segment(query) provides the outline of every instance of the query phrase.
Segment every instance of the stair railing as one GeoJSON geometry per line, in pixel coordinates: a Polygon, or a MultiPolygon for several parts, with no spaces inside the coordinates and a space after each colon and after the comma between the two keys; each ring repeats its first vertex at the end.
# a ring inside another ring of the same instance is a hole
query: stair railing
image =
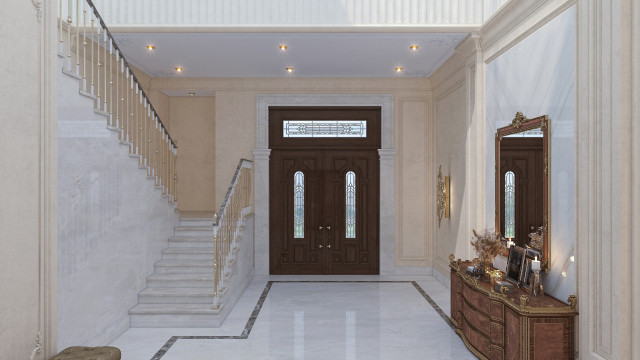
{"type": "Polygon", "coordinates": [[[176,190],[178,181],[177,168],[177,146],[159,116],[105,23],[91,0],[59,0],[59,56],[66,58],[63,67],[63,72],[80,80],[80,93],[94,99],[94,111],[107,117],[107,128],[118,132],[120,142],[129,145],[129,151],[131,155],[138,158],[139,167],[146,168],[148,176],[154,177],[155,185],[162,189],[162,193],[168,197],[170,203],[177,202],[176,190]]]}
{"type": "Polygon", "coordinates": [[[244,218],[253,211],[252,207],[253,201],[251,188],[252,180],[252,161],[245,159],[241,159],[237,167],[221,207],[217,214],[214,214],[214,262],[213,266],[214,270],[214,279],[213,300],[212,309],[217,310],[221,308],[220,298],[226,292],[225,281],[230,275],[230,266],[235,260],[235,254],[238,249],[237,243],[244,223],[244,218]]]}

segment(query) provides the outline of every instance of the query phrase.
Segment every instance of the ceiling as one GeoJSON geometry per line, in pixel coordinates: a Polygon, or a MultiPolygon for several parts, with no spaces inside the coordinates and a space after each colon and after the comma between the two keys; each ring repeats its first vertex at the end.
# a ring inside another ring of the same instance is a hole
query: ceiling
{"type": "Polygon", "coordinates": [[[469,34],[465,33],[120,33],[114,34],[117,43],[130,63],[154,77],[428,77],[453,54],[455,47],[469,34]],[[147,50],[146,45],[156,46],[155,50],[147,50]],[[280,50],[278,45],[287,45],[287,50],[280,50]],[[419,45],[417,50],[410,50],[410,45],[419,45]],[[176,72],[175,67],[183,67],[183,72],[176,72]],[[287,66],[295,69],[290,73],[286,71],[287,66]],[[397,66],[404,69],[400,72],[396,71],[397,66]]]}

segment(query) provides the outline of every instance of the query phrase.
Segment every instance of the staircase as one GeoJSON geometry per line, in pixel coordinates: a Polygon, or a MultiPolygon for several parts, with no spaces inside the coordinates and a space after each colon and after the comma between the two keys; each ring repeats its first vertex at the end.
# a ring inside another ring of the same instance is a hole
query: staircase
{"type": "MultiPolygon", "coordinates": [[[[216,309],[212,309],[213,299],[214,279],[213,262],[214,264],[213,218],[181,218],[179,226],[175,227],[173,237],[169,239],[169,246],[162,251],[162,259],[156,263],[154,273],[147,277],[147,288],[138,294],[138,305],[129,310],[131,327],[219,327],[230,311],[237,299],[253,277],[253,271],[247,271],[246,266],[241,266],[234,260],[225,274],[228,289],[235,289],[222,294],[222,303],[226,305],[216,309]]],[[[239,220],[241,231],[237,237],[238,246],[234,252],[234,256],[252,254],[249,262],[252,266],[253,248],[246,241],[242,241],[243,236],[252,239],[253,225],[244,223],[253,221],[253,216],[247,215],[239,220]]]]}

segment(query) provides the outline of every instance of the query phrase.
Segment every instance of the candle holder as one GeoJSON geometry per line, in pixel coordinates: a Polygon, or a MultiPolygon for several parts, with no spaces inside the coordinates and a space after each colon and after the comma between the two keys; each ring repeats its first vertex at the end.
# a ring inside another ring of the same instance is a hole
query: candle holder
{"type": "Polygon", "coordinates": [[[543,285],[541,279],[540,270],[536,270],[538,271],[534,271],[534,275],[532,279],[531,294],[534,296],[544,296],[543,285]]]}

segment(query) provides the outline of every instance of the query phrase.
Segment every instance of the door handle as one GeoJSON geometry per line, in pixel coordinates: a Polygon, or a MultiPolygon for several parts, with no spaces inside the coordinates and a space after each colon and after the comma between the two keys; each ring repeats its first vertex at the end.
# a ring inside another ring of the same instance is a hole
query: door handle
{"type": "Polygon", "coordinates": [[[327,248],[331,248],[331,247],[330,243],[328,246],[327,244],[327,248]]]}
{"type": "Polygon", "coordinates": [[[319,230],[322,230],[324,228],[321,226],[319,226],[319,230]]]}
{"type": "Polygon", "coordinates": [[[327,226],[327,229],[330,230],[331,230],[331,226],[327,226]]]}
{"type": "Polygon", "coordinates": [[[323,245],[321,244],[319,244],[319,248],[323,248],[323,245]]]}

